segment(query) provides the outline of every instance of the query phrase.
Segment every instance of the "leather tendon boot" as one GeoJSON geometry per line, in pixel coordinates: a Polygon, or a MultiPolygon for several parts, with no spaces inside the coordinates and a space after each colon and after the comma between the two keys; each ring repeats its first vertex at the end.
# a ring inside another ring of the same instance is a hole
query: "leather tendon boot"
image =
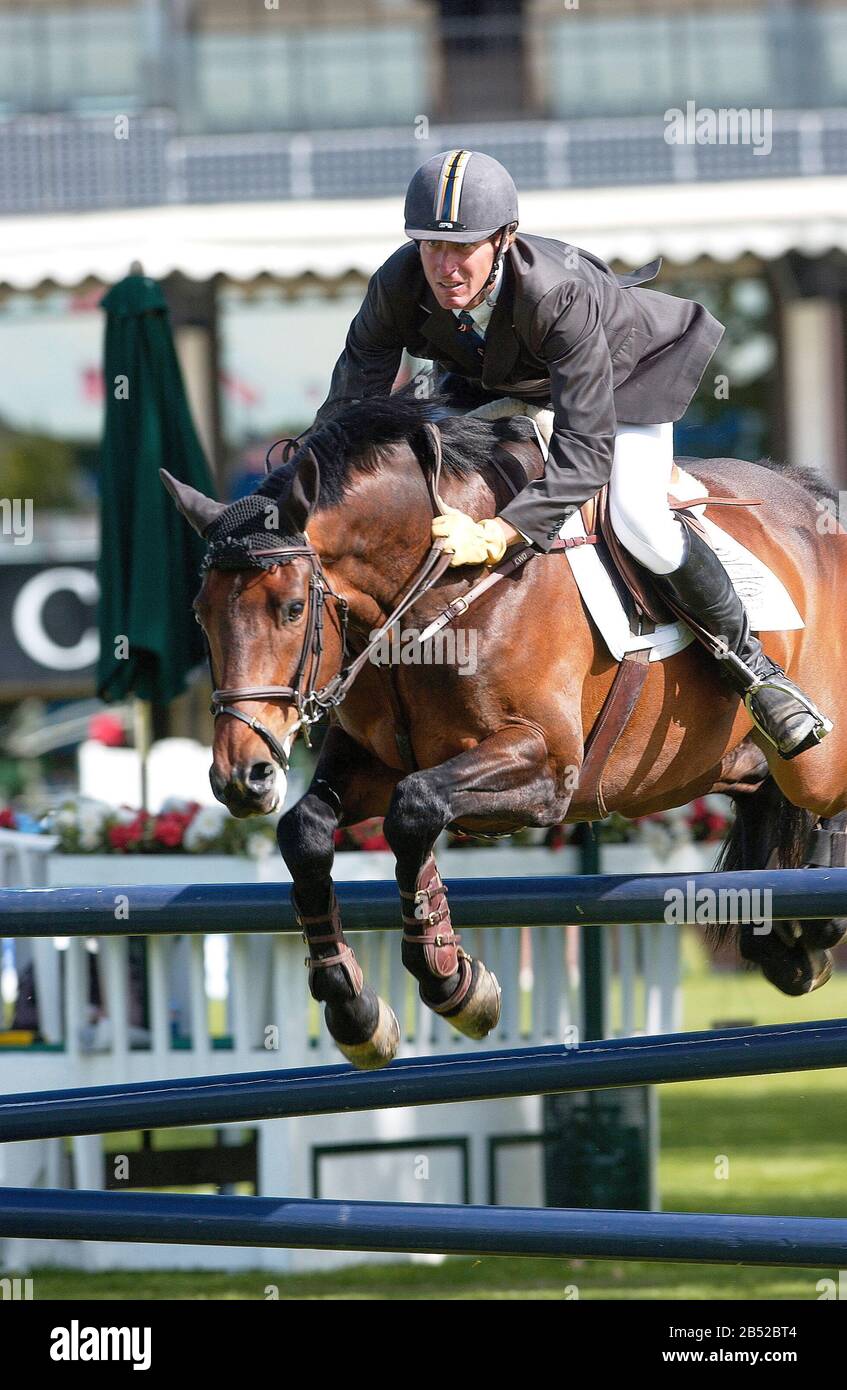
{"type": "Polygon", "coordinates": [[[703,640],[702,629],[715,643],[703,642],[722,663],[727,679],[742,697],[755,726],[784,759],[790,759],[821,741],[834,725],[764,652],[759,640],[751,632],[747,612],[718,556],[696,531],[682,522],[686,540],[683,563],[669,575],[650,575],[657,587],[684,619],[690,616],[695,634],[703,640]]]}

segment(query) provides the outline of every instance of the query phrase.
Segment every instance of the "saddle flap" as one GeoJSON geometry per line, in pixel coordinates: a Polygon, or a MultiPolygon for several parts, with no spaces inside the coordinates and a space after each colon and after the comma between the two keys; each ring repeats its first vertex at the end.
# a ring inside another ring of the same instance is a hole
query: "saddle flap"
{"type": "Polygon", "coordinates": [[[608,484],[602,488],[597,496],[596,518],[598,531],[602,538],[611,563],[623,582],[634,607],[636,618],[646,619],[650,623],[657,625],[674,621],[675,617],[663,603],[655,587],[651,582],[647,571],[641,568],[620,542],[612,527],[608,499],[608,484]]]}

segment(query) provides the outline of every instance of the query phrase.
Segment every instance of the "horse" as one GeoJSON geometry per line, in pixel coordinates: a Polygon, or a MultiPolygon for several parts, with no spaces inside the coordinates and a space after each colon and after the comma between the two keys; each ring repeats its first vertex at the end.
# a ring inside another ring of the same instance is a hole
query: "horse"
{"type": "MultiPolygon", "coordinates": [[[[438,403],[399,395],[351,404],[313,433],[241,503],[222,505],[163,473],[163,480],[186,518],[210,542],[195,612],[207,638],[216,714],[211,781],[215,795],[238,817],[267,814],[280,804],[280,787],[294,737],[327,712],[329,723],[310,786],[278,822],[278,846],[292,876],[292,901],[309,949],[309,985],[341,1054],[362,1070],[385,1065],[396,1053],[400,1032],[394,1012],[366,981],[345,935],[331,877],[337,828],[384,816],[384,835],[394,855],[403,929],[401,953],[425,1003],[468,1037],[486,1037],[499,1018],[499,986],[491,971],[459,946],[432,847],[446,826],[481,836],[596,819],[598,803],[579,782],[586,741],[618,669],[585,608],[564,555],[538,553],[465,613],[462,598],[483,570],[431,568],[435,470],[445,502],[479,519],[497,514],[515,488],[496,456],[503,449],[533,478],[544,465],[523,419],[492,422],[438,411],[438,403]],[[409,595],[418,634],[450,603],[456,636],[475,641],[475,670],[449,662],[372,660],[374,636],[397,620],[409,595]]],[[[823,744],[784,762],[754,726],[744,705],[697,643],[649,666],[638,701],[603,771],[605,806],[629,819],[679,806],[712,791],[730,795],[737,813],[717,865],[727,869],[845,862],[847,834],[847,717],[838,717],[847,689],[847,656],[838,603],[847,575],[847,533],[821,522],[836,496],[816,473],[781,465],[716,458],[685,463],[712,498],[756,497],[760,507],[714,506],[712,516],[781,578],[806,624],[797,631],[763,633],[766,651],[835,719],[823,744]]],[[[831,971],[830,949],[847,934],[847,921],[776,923],[769,932],[739,926],[740,953],[786,994],[803,994],[824,984],[831,971]]]]}

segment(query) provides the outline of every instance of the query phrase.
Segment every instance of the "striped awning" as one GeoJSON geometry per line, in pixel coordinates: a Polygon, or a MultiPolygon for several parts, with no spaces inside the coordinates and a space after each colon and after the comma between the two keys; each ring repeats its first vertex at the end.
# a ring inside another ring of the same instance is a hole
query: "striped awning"
{"type": "MultiPolygon", "coordinates": [[[[91,277],[110,285],[124,276],[134,260],[140,261],[146,274],[158,279],[176,271],[201,282],[217,275],[248,282],[264,273],[290,281],[310,275],[329,282],[352,272],[367,276],[403,241],[402,201],[395,198],[360,201],[318,201],[169,206],[87,214],[59,214],[4,218],[0,223],[0,283],[26,290],[48,282],[72,288],[91,277]]],[[[608,260],[638,266],[658,255],[682,266],[703,257],[730,263],[747,252],[770,261],[792,250],[814,256],[836,249],[847,251],[847,176],[822,177],[531,192],[521,197],[521,223],[523,230],[573,242],[608,260]]]]}

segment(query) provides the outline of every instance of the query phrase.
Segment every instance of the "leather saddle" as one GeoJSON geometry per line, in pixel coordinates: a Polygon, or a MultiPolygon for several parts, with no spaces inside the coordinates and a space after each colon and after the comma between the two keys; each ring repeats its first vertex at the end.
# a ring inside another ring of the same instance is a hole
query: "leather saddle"
{"type": "MultiPolygon", "coordinates": [[[[558,541],[552,549],[557,550],[585,543],[595,545],[620,597],[634,634],[639,635],[657,626],[675,621],[677,616],[667,606],[647,571],[638,565],[616,536],[611,523],[609,503],[609,488],[607,483],[581,508],[585,536],[558,541]]],[[[522,490],[531,479],[521,459],[505,445],[497,445],[492,461],[515,492],[522,490]]],[[[710,546],[712,542],[691,509],[707,501],[744,506],[749,499],[707,499],[706,495],[687,501],[680,500],[669,489],[668,500],[672,509],[685,514],[685,520],[710,546]]],[[[674,463],[671,484],[679,479],[679,468],[674,463]]]]}
{"type": "MultiPolygon", "coordinates": [[[[675,621],[676,617],[663,600],[649,573],[635,561],[619,540],[611,523],[609,503],[609,489],[607,484],[581,508],[586,537],[595,544],[618,592],[634,633],[641,634],[657,626],[675,621]]],[[[681,501],[669,490],[668,501],[672,510],[686,513],[685,520],[710,546],[711,541],[698,519],[689,509],[702,503],[705,496],[691,502],[681,501]]],[[[678,478],[678,471],[674,464],[674,472],[678,478]]]]}

